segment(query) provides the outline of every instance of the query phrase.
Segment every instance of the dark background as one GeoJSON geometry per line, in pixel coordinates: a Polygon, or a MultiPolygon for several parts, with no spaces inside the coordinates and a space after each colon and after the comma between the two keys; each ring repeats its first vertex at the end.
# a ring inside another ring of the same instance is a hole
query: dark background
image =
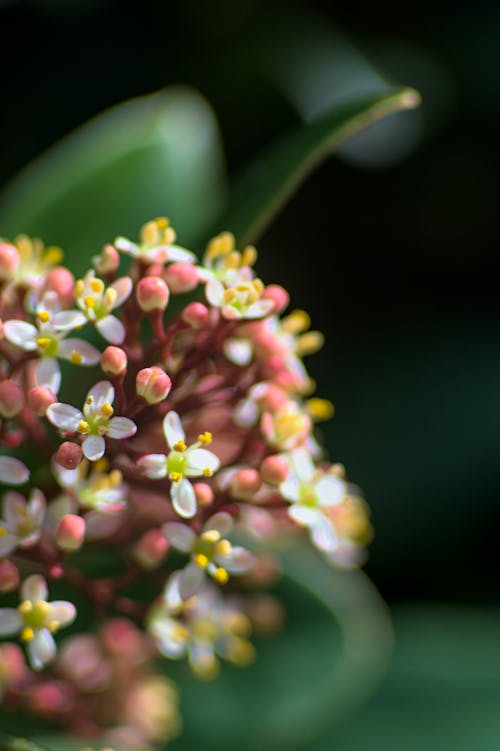
{"type": "Polygon", "coordinates": [[[314,173],[260,241],[260,274],[287,286],[296,305],[310,310],[314,326],[327,333],[327,347],[309,363],[320,393],[333,399],[338,411],[333,423],[324,430],[332,459],[343,461],[371,503],[376,533],[367,570],[389,602],[412,599],[491,604],[499,602],[498,532],[500,517],[500,299],[495,269],[498,160],[500,10],[481,3],[414,12],[405,3],[394,9],[377,5],[361,12],[357,3],[343,9],[327,2],[180,3],[67,0],[0,2],[2,53],[0,140],[0,180],[2,184],[38,153],[85,120],[117,102],[175,83],[193,84],[212,102],[222,130],[229,170],[234,171],[281,132],[299,121],[295,109],[267,74],[262,49],[278,49],[286,19],[293,13],[342,31],[390,80],[419,87],[425,97],[416,135],[395,157],[380,150],[331,159],[314,173]]]}

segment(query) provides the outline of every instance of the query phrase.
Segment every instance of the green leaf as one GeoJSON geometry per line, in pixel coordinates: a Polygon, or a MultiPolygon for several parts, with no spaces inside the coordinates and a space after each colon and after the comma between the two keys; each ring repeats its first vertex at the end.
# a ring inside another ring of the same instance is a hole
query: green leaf
{"type": "Polygon", "coordinates": [[[88,267],[91,256],[119,233],[135,237],[142,222],[159,215],[169,216],[183,243],[188,244],[213,224],[224,202],[223,160],[217,126],[211,108],[197,92],[179,86],[121,104],[99,115],[54,146],[19,174],[0,197],[0,234],[9,238],[21,232],[42,237],[47,243],[61,245],[66,251],[70,267],[78,273],[88,267]]]}
{"type": "Polygon", "coordinates": [[[374,93],[356,96],[334,106],[325,114],[313,122],[302,126],[271,147],[252,164],[232,185],[227,209],[217,224],[217,231],[228,229],[236,235],[239,244],[254,242],[313,170],[342,144],[365,128],[384,117],[396,112],[415,108],[420,102],[419,94],[411,88],[398,88],[382,93],[374,93]]]}

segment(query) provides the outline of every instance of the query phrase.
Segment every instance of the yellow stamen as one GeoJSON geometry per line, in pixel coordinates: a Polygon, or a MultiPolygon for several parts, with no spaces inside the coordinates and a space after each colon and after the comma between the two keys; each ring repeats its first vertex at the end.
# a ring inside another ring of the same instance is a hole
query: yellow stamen
{"type": "Polygon", "coordinates": [[[224,260],[224,268],[229,269],[237,269],[240,264],[240,254],[236,251],[232,251],[224,260]]]}
{"type": "Polygon", "coordinates": [[[100,410],[101,414],[106,417],[110,417],[113,415],[114,411],[112,405],[108,402],[104,402],[101,407],[100,410]]]}
{"type": "Polygon", "coordinates": [[[92,395],[88,395],[86,399],[86,403],[88,406],[92,406],[94,403],[94,398],[92,395]]]}
{"type": "Polygon", "coordinates": [[[256,248],[251,245],[247,245],[244,250],[241,257],[241,262],[242,266],[248,266],[250,267],[254,265],[257,259],[258,254],[256,248]]]}
{"type": "Polygon", "coordinates": [[[74,292],[76,297],[82,297],[85,291],[85,286],[83,280],[79,279],[75,284],[74,292]]]}
{"type": "Polygon", "coordinates": [[[255,291],[260,295],[264,289],[264,285],[261,279],[256,278],[252,281],[252,285],[255,291]]]}
{"type": "Polygon", "coordinates": [[[104,457],[100,459],[94,464],[95,469],[99,472],[104,472],[108,470],[109,468],[109,462],[107,458],[104,457]]]}
{"type": "Polygon", "coordinates": [[[89,432],[90,428],[90,427],[87,421],[81,420],[78,426],[77,431],[84,434],[89,432]]]}
{"type": "Polygon", "coordinates": [[[281,327],[286,333],[297,334],[307,330],[310,325],[310,317],[304,310],[294,310],[289,315],[282,319],[281,323],[281,327]]]}
{"type": "Polygon", "coordinates": [[[20,639],[25,642],[27,642],[31,641],[34,637],[34,633],[33,629],[29,627],[24,627],[26,628],[23,628],[20,634],[20,639]]]}
{"type": "Polygon", "coordinates": [[[180,472],[175,472],[175,471],[170,473],[170,480],[173,482],[179,482],[182,480],[183,476],[184,475],[180,472]]]}
{"type": "Polygon", "coordinates": [[[232,551],[232,547],[231,543],[227,540],[225,539],[221,539],[217,546],[217,553],[218,553],[225,556],[230,555],[232,551]]]}
{"type": "Polygon", "coordinates": [[[219,541],[221,538],[220,532],[217,530],[208,530],[201,534],[201,539],[208,542],[214,542],[212,543],[219,541]]]}
{"type": "Polygon", "coordinates": [[[62,249],[56,246],[49,246],[46,250],[44,255],[44,259],[45,263],[50,264],[56,264],[61,262],[63,258],[63,253],[62,249]]]}
{"type": "Polygon", "coordinates": [[[207,556],[202,554],[198,554],[194,556],[194,560],[196,564],[202,568],[206,568],[209,562],[209,560],[207,556]]]}
{"type": "Polygon", "coordinates": [[[220,584],[226,584],[229,579],[229,576],[227,571],[223,568],[219,567],[215,571],[213,575],[214,579],[220,584]]]}
{"type": "Polygon", "coordinates": [[[4,527],[0,527],[0,537],[3,537],[7,535],[7,531],[4,527]]]}
{"type": "Polygon", "coordinates": [[[48,347],[51,343],[51,339],[46,337],[40,337],[38,338],[37,339],[37,344],[40,348],[44,349],[48,347]]]}
{"type": "Polygon", "coordinates": [[[104,289],[104,284],[102,280],[97,278],[95,278],[91,280],[90,285],[91,288],[94,293],[100,295],[103,293],[104,289]]]}
{"type": "Polygon", "coordinates": [[[27,613],[31,612],[33,608],[33,603],[29,600],[25,600],[19,605],[18,610],[22,615],[26,615],[27,613]]]}
{"type": "Polygon", "coordinates": [[[237,294],[235,289],[230,288],[224,291],[222,300],[223,304],[227,305],[233,303],[237,298],[237,294]]]}
{"type": "Polygon", "coordinates": [[[162,231],[166,229],[169,225],[169,220],[165,217],[159,217],[154,220],[158,229],[162,231]]]}
{"type": "Polygon", "coordinates": [[[324,337],[322,333],[318,331],[310,331],[299,336],[296,343],[296,351],[298,355],[303,356],[314,354],[322,348],[324,343],[324,337]]]}
{"type": "Polygon", "coordinates": [[[329,400],[316,397],[314,397],[307,400],[306,405],[307,411],[312,418],[317,421],[328,420],[333,417],[335,410],[334,405],[329,400]]]}
{"type": "Polygon", "coordinates": [[[186,451],[187,447],[186,443],[183,439],[179,439],[175,444],[174,443],[173,450],[177,452],[182,452],[186,451]]]}
{"type": "Polygon", "coordinates": [[[209,467],[205,467],[203,470],[203,475],[208,478],[212,477],[213,475],[213,471],[209,467]]]}
{"type": "Polygon", "coordinates": [[[203,445],[209,445],[212,441],[213,437],[211,432],[205,431],[205,432],[199,435],[197,440],[203,445]]]}
{"type": "Polygon", "coordinates": [[[115,289],[111,287],[110,287],[106,289],[105,298],[106,303],[109,308],[111,308],[115,305],[117,297],[117,293],[115,289]]]}
{"type": "Polygon", "coordinates": [[[72,363],[77,365],[81,365],[83,360],[82,356],[78,351],[74,350],[72,350],[70,357],[70,359],[72,363]]]}
{"type": "Polygon", "coordinates": [[[86,295],[84,299],[84,303],[87,308],[93,309],[95,306],[95,298],[91,295],[86,295]]]}
{"type": "Polygon", "coordinates": [[[60,626],[59,622],[56,620],[51,620],[46,624],[46,628],[50,631],[49,632],[53,634],[57,632],[60,626]]]}
{"type": "Polygon", "coordinates": [[[111,487],[114,487],[122,482],[123,478],[122,472],[120,470],[114,469],[109,475],[109,483],[111,487]]]}
{"type": "Polygon", "coordinates": [[[37,316],[38,320],[43,323],[47,323],[50,319],[50,315],[48,311],[38,311],[37,316]]]}

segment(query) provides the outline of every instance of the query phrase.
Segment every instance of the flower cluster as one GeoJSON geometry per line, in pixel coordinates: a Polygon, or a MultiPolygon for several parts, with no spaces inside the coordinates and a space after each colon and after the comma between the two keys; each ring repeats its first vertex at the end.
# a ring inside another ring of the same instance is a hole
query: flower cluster
{"type": "Polygon", "coordinates": [[[290,301],[284,288],[257,279],[253,267],[258,254],[252,245],[238,251],[232,234],[225,232],[211,240],[200,264],[193,253],[175,244],[175,233],[166,218],[158,218],[143,226],[138,244],[120,236],[92,259],[93,267],[78,281],[62,263],[62,252],[24,236],[0,243],[0,482],[5,486],[0,526],[0,635],[9,639],[0,644],[0,693],[6,706],[34,712],[96,742],[142,750],[178,731],[175,688],[153,671],[151,645],[168,660],[186,658],[196,675],[207,679],[217,674],[221,659],[242,666],[253,660],[252,627],[266,628],[264,607],[255,619],[245,589],[269,563],[269,554],[249,541],[274,535],[304,534],[330,563],[346,567],[359,565],[371,533],[367,508],[358,490],[347,482],[343,466],[327,462],[314,436],[314,423],[332,416],[331,402],[311,395],[313,386],[302,359],[322,347],[323,335],[310,329],[309,316],[299,309],[283,315],[290,301]],[[61,639],[58,632],[71,625],[79,633],[61,639]],[[26,647],[27,662],[16,640],[26,647]]]}

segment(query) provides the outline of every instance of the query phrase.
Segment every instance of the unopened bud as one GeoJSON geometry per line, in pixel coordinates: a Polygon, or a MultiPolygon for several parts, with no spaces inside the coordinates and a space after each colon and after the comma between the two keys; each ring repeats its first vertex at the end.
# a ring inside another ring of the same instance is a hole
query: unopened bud
{"type": "Polygon", "coordinates": [[[116,346],[108,346],[101,355],[101,368],[106,374],[118,376],[124,375],[127,369],[127,356],[124,350],[116,346]]]}
{"type": "Polygon", "coordinates": [[[17,249],[12,245],[8,243],[0,243],[0,280],[7,280],[13,275],[19,263],[19,255],[17,249]]]}
{"type": "Polygon", "coordinates": [[[233,475],[230,482],[230,486],[232,493],[236,498],[243,499],[249,498],[259,490],[262,482],[259,473],[254,469],[249,468],[239,470],[233,475]]]}
{"type": "Polygon", "coordinates": [[[118,251],[113,246],[108,244],[103,247],[100,255],[93,258],[93,263],[96,270],[99,274],[106,275],[116,272],[119,267],[120,259],[118,251]]]}
{"type": "Polygon", "coordinates": [[[80,445],[67,440],[59,446],[54,458],[59,465],[70,470],[75,469],[79,464],[83,455],[82,449],[80,445]]]}
{"type": "Polygon", "coordinates": [[[148,276],[141,279],[138,284],[136,290],[136,295],[139,306],[144,312],[165,311],[169,301],[169,289],[166,283],[160,277],[148,276]]]}
{"type": "Polygon", "coordinates": [[[44,416],[49,406],[56,402],[56,397],[52,391],[46,386],[38,386],[33,388],[28,392],[27,399],[29,408],[39,416],[44,416]]]}
{"type": "Polygon", "coordinates": [[[271,284],[265,288],[260,298],[265,300],[269,299],[273,301],[274,307],[271,312],[274,314],[279,314],[289,305],[289,294],[281,285],[271,284]]]}
{"type": "Polygon", "coordinates": [[[8,379],[0,383],[0,416],[7,419],[11,419],[20,412],[24,405],[24,393],[19,384],[12,380],[8,379]]]}
{"type": "Polygon", "coordinates": [[[197,271],[195,266],[191,264],[178,262],[170,264],[164,271],[163,276],[173,294],[178,294],[192,291],[197,285],[199,280],[197,271]]]}
{"type": "Polygon", "coordinates": [[[167,397],[171,388],[171,381],[168,375],[160,368],[156,366],[142,369],[138,372],[136,378],[136,393],[150,404],[155,404],[161,401],[167,397]]]}
{"type": "Polygon", "coordinates": [[[207,321],[209,312],[206,306],[198,302],[194,302],[187,305],[185,309],[183,310],[181,315],[184,322],[189,324],[193,328],[197,330],[203,328],[207,321]]]}
{"type": "Polygon", "coordinates": [[[0,593],[7,593],[15,590],[19,587],[20,577],[19,572],[16,566],[9,559],[0,560],[0,593]]]}
{"type": "Polygon", "coordinates": [[[63,308],[69,308],[73,305],[74,299],[74,278],[70,271],[64,267],[56,267],[47,273],[43,287],[43,292],[55,292],[63,308]]]}
{"type": "Polygon", "coordinates": [[[57,528],[55,537],[57,545],[63,550],[67,552],[71,552],[80,548],[83,543],[85,534],[85,520],[80,516],[73,514],[67,514],[61,519],[57,528]]]}
{"type": "Polygon", "coordinates": [[[154,569],[161,563],[169,547],[168,541],[160,530],[151,529],[142,536],[135,547],[134,556],[141,566],[146,569],[154,569]]]}
{"type": "Polygon", "coordinates": [[[206,483],[199,482],[194,484],[193,487],[195,493],[195,497],[198,505],[202,507],[208,506],[212,503],[214,498],[214,494],[212,488],[206,483]]]}
{"type": "Polygon", "coordinates": [[[273,384],[267,384],[257,391],[255,397],[262,411],[274,413],[280,409],[289,401],[289,397],[283,389],[273,384]]]}
{"type": "Polygon", "coordinates": [[[288,463],[284,457],[279,455],[273,455],[265,458],[260,466],[260,475],[263,481],[272,485],[278,485],[285,481],[289,472],[289,467],[288,463]]]}

